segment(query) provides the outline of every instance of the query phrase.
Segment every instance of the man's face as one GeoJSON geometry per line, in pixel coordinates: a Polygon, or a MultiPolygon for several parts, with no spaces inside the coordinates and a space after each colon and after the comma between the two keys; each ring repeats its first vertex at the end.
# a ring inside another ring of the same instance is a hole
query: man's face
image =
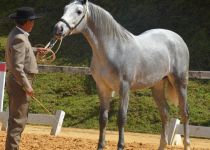
{"type": "Polygon", "coordinates": [[[34,24],[34,20],[28,20],[25,25],[26,30],[27,32],[31,32],[33,28],[34,24]]]}

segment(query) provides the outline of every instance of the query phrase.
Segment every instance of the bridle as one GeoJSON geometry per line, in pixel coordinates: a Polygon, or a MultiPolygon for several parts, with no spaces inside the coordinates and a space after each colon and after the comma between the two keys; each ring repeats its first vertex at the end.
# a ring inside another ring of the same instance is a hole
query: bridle
{"type": "Polygon", "coordinates": [[[63,22],[69,29],[69,31],[67,35],[71,35],[71,34],[75,28],[76,29],[78,27],[85,17],[87,13],[87,7],[85,7],[85,12],[79,22],[73,27],[71,27],[67,21],[65,19],[61,18],[59,21],[63,22]]]}

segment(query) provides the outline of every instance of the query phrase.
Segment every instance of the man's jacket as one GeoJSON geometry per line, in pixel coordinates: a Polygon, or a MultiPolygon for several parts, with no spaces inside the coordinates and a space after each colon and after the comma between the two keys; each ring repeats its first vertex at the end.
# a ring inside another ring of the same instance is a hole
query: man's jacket
{"type": "Polygon", "coordinates": [[[36,59],[34,54],[34,50],[35,50],[31,45],[28,38],[28,35],[20,30],[16,27],[10,32],[10,33],[8,37],[6,48],[6,52],[5,56],[8,72],[12,74],[17,82],[25,89],[27,90],[32,88],[31,85],[28,80],[27,77],[28,74],[36,74],[38,73],[38,69],[36,59]]]}

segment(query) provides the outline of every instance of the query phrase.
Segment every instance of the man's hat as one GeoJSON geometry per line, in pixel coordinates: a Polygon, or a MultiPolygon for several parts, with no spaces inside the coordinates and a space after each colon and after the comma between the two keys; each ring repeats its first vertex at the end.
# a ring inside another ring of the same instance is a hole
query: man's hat
{"type": "Polygon", "coordinates": [[[20,19],[33,20],[41,18],[41,16],[37,16],[35,13],[34,9],[30,7],[23,7],[19,8],[15,11],[17,12],[10,15],[9,16],[10,19],[15,19],[19,20],[20,19]]]}

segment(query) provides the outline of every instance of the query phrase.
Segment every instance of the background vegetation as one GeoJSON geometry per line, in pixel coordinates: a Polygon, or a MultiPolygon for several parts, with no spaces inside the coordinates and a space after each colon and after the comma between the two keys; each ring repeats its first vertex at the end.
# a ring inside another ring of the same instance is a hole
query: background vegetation
{"type": "MultiPolygon", "coordinates": [[[[190,70],[210,70],[210,5],[210,0],[204,0],[200,1],[196,0],[176,0],[172,1],[162,0],[101,0],[91,0],[91,2],[99,5],[111,13],[119,23],[134,34],[139,34],[147,30],[155,28],[165,28],[176,32],[181,35],[188,45],[190,52],[190,70]]],[[[99,102],[96,93],[95,84],[91,77],[87,76],[60,74],[39,74],[35,82],[35,89],[37,98],[43,101],[44,105],[52,111],[59,109],[65,110],[66,114],[64,126],[84,128],[98,128],[98,120],[99,102]]],[[[38,13],[43,15],[42,19],[36,21],[35,27],[30,37],[32,44],[42,43],[45,44],[51,39],[53,26],[59,19],[63,13],[64,6],[69,3],[69,0],[52,0],[48,1],[38,0],[1,0],[0,11],[0,61],[4,61],[4,52],[7,35],[14,26],[13,21],[8,19],[8,15],[14,12],[18,7],[25,6],[31,6],[35,8],[38,13]]],[[[160,118],[149,90],[145,90],[132,93],[128,113],[128,121],[127,130],[138,132],[159,132],[160,128],[160,118]]],[[[191,124],[198,125],[210,126],[210,81],[204,80],[191,80],[189,86],[189,92],[188,96],[190,109],[191,124]]],[[[65,39],[59,52],[55,64],[60,65],[85,66],[89,66],[91,55],[91,50],[85,39],[80,35],[76,35],[65,39]]],[[[111,104],[109,123],[109,129],[116,129],[116,117],[118,105],[118,96],[116,95],[111,104]]],[[[41,107],[32,101],[30,111],[36,113],[44,112],[41,107]]],[[[171,117],[179,117],[177,109],[171,106],[171,117]]],[[[5,109],[7,106],[7,95],[6,100],[5,109]]]]}
{"type": "MultiPolygon", "coordinates": [[[[55,113],[56,110],[64,110],[66,113],[64,124],[65,127],[87,128],[98,129],[99,102],[98,97],[96,93],[95,87],[92,82],[91,76],[75,75],[71,75],[59,73],[54,74],[42,74],[38,75],[34,82],[34,87],[36,92],[36,96],[46,107],[51,113],[55,113]]],[[[158,110],[151,95],[151,91],[147,89],[145,90],[137,91],[130,94],[130,101],[128,111],[128,122],[126,126],[126,131],[139,132],[155,133],[159,133],[161,126],[161,122],[158,110]]],[[[189,85],[188,96],[188,100],[190,116],[190,124],[195,125],[206,126],[210,126],[210,80],[190,80],[189,85]]],[[[118,99],[118,95],[115,95],[112,101],[109,114],[108,130],[117,130],[117,124],[118,99]]],[[[46,113],[40,105],[34,101],[31,101],[30,112],[37,113],[46,113]]],[[[181,119],[179,113],[178,109],[170,104],[170,117],[177,118],[181,119]]],[[[7,97],[5,106],[4,104],[5,110],[7,106],[7,97]]]]}
{"type": "MultiPolygon", "coordinates": [[[[188,45],[190,52],[190,70],[210,70],[210,41],[209,43],[210,35],[210,0],[204,0],[200,1],[196,0],[176,0],[172,1],[164,0],[113,0],[89,0],[92,2],[102,7],[111,13],[118,22],[134,34],[139,34],[147,30],[155,28],[165,28],[176,32],[181,35],[188,45]]],[[[38,20],[30,38],[33,44],[41,43],[45,44],[52,38],[52,29],[54,25],[59,19],[63,13],[64,6],[69,3],[69,0],[59,0],[59,2],[55,0],[46,1],[40,0],[1,0],[0,11],[0,37],[6,37],[11,29],[14,25],[12,21],[8,19],[8,15],[14,12],[17,7],[26,6],[31,6],[35,8],[38,13],[43,15],[43,19],[38,20]]],[[[89,46],[85,39],[80,35],[76,35],[65,39],[59,54],[60,58],[56,63],[58,64],[79,65],[89,65],[91,55],[91,51],[89,46]]]]}

